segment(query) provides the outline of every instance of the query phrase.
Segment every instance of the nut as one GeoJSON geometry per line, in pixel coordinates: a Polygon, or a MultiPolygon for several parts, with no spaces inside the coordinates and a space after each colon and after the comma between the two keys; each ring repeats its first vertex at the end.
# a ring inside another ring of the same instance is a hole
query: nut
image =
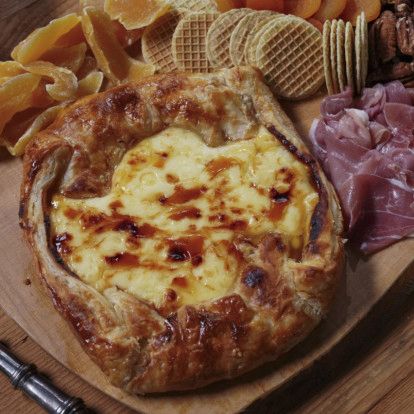
{"type": "Polygon", "coordinates": [[[406,17],[410,15],[413,11],[413,1],[411,0],[395,0],[395,2],[394,9],[397,17],[406,17]]]}
{"type": "Polygon", "coordinates": [[[381,62],[385,63],[391,61],[396,55],[397,38],[396,27],[396,18],[394,14],[390,11],[384,11],[379,18],[375,24],[379,23],[378,24],[375,34],[376,34],[376,52],[381,62]]]}
{"type": "Polygon", "coordinates": [[[390,62],[380,67],[375,71],[370,73],[367,80],[370,83],[382,82],[387,81],[402,79],[412,77],[414,74],[414,62],[390,62]]]}
{"type": "Polygon", "coordinates": [[[410,56],[414,56],[414,25],[413,18],[410,16],[404,17],[399,18],[396,25],[397,35],[397,40],[399,49],[402,54],[410,56]]]}

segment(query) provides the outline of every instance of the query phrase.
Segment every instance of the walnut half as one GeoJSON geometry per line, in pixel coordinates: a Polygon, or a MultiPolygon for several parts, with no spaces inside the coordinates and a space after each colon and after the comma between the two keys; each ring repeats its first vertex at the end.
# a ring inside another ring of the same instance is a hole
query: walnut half
{"type": "Polygon", "coordinates": [[[396,26],[398,47],[402,54],[410,56],[414,56],[414,25],[413,18],[410,16],[406,17],[400,17],[397,22],[396,26]]]}

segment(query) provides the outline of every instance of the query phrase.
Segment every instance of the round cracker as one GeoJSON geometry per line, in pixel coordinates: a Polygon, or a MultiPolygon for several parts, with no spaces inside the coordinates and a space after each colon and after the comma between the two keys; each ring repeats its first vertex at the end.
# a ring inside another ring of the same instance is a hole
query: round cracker
{"type": "Polygon", "coordinates": [[[362,46],[361,23],[361,19],[359,15],[356,22],[355,37],[355,63],[356,85],[356,91],[359,95],[361,91],[362,81],[362,46]]]}
{"type": "Polygon", "coordinates": [[[241,19],[232,33],[230,40],[230,55],[233,65],[237,66],[247,64],[247,61],[245,59],[245,52],[246,42],[249,35],[255,27],[257,22],[263,22],[263,18],[272,16],[273,12],[264,10],[250,13],[241,19]]]}
{"type": "Polygon", "coordinates": [[[330,47],[331,20],[326,20],[323,27],[323,53],[324,71],[325,79],[327,90],[329,95],[332,95],[334,92],[332,77],[331,70],[330,47]]]}
{"type": "Polygon", "coordinates": [[[207,46],[207,55],[210,62],[214,67],[222,67],[224,68],[233,66],[230,55],[230,40],[233,31],[241,19],[248,14],[254,12],[250,9],[243,8],[241,9],[234,9],[220,15],[211,26],[207,34],[206,44],[207,46]]]}
{"type": "Polygon", "coordinates": [[[337,27],[338,23],[336,19],[331,22],[330,45],[330,51],[331,69],[331,73],[333,86],[333,90],[335,94],[339,92],[339,85],[337,71],[337,52],[336,54],[337,46],[336,38],[337,34],[337,27]]]}
{"type": "Polygon", "coordinates": [[[220,14],[212,12],[199,12],[188,14],[182,18],[178,24],[174,33],[172,41],[172,53],[175,65],[181,70],[194,73],[201,72],[205,73],[214,70],[207,57],[206,48],[206,39],[207,33],[210,27],[220,14]]]}
{"type": "Polygon", "coordinates": [[[267,26],[269,27],[262,36],[257,47],[256,59],[259,67],[262,71],[269,86],[278,96],[292,100],[302,99],[310,96],[318,90],[324,81],[322,35],[313,25],[301,18],[286,16],[286,17],[272,20],[267,26]]]}
{"type": "Polygon", "coordinates": [[[361,72],[361,92],[365,86],[368,73],[368,53],[369,55],[368,48],[368,24],[366,19],[365,12],[361,12],[361,61],[362,65],[361,72]]]}
{"type": "Polygon", "coordinates": [[[354,67],[354,45],[355,39],[354,30],[351,22],[347,22],[345,28],[345,57],[346,71],[347,85],[350,86],[353,91],[355,90],[354,67]]]}
{"type": "Polygon", "coordinates": [[[336,54],[337,70],[338,82],[341,93],[346,87],[345,52],[345,24],[343,20],[338,20],[337,26],[336,37],[336,54]]]}

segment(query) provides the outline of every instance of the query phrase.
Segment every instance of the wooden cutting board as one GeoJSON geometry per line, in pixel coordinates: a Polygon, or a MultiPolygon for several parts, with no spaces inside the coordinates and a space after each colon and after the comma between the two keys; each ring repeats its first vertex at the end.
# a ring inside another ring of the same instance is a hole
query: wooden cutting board
{"type": "MultiPolygon", "coordinates": [[[[24,328],[30,336],[59,361],[91,384],[132,408],[144,413],[159,414],[177,413],[182,414],[225,414],[236,413],[284,384],[299,374],[333,349],[335,345],[345,339],[352,330],[389,291],[404,293],[409,290],[414,282],[414,239],[403,241],[375,255],[366,258],[347,251],[346,273],[339,288],[334,306],[329,316],[309,338],[289,353],[279,362],[257,370],[237,380],[216,384],[202,390],[154,397],[137,397],[129,395],[110,385],[100,371],[85,354],[65,322],[53,308],[36,279],[29,251],[22,240],[18,223],[18,197],[21,174],[21,161],[8,156],[5,151],[0,152],[0,303],[4,310],[24,328]]],[[[26,5],[32,3],[24,10],[26,19],[31,14],[36,17],[37,27],[67,10],[73,10],[76,1],[33,1],[26,1],[26,5]],[[45,14],[45,6],[51,9],[45,14]]],[[[312,119],[318,116],[321,95],[306,102],[284,105],[303,137],[306,137],[312,119]]],[[[20,21],[15,14],[4,25],[5,29],[0,35],[0,42],[5,36],[14,37],[20,21]]]]}

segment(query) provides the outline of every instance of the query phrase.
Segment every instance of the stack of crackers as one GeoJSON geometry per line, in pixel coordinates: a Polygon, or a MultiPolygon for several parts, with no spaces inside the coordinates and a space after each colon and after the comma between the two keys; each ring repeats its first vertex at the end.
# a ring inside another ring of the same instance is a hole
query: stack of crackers
{"type": "Polygon", "coordinates": [[[163,16],[146,29],[142,39],[142,48],[144,59],[155,66],[159,72],[170,72],[176,70],[191,72],[209,72],[217,69],[242,65],[250,65],[258,67],[263,73],[268,84],[277,96],[293,100],[305,98],[315,93],[324,82],[322,35],[312,24],[298,17],[266,11],[254,11],[248,8],[234,9],[224,13],[218,12],[214,1],[174,0],[176,8],[163,16]],[[189,8],[189,2],[195,3],[189,8]]]}
{"type": "Polygon", "coordinates": [[[359,95],[365,86],[368,69],[368,23],[363,12],[357,19],[355,33],[351,22],[345,24],[343,20],[327,20],[324,25],[323,32],[323,52],[324,70],[327,89],[329,94],[335,94],[344,91],[348,86],[359,95]]]}

